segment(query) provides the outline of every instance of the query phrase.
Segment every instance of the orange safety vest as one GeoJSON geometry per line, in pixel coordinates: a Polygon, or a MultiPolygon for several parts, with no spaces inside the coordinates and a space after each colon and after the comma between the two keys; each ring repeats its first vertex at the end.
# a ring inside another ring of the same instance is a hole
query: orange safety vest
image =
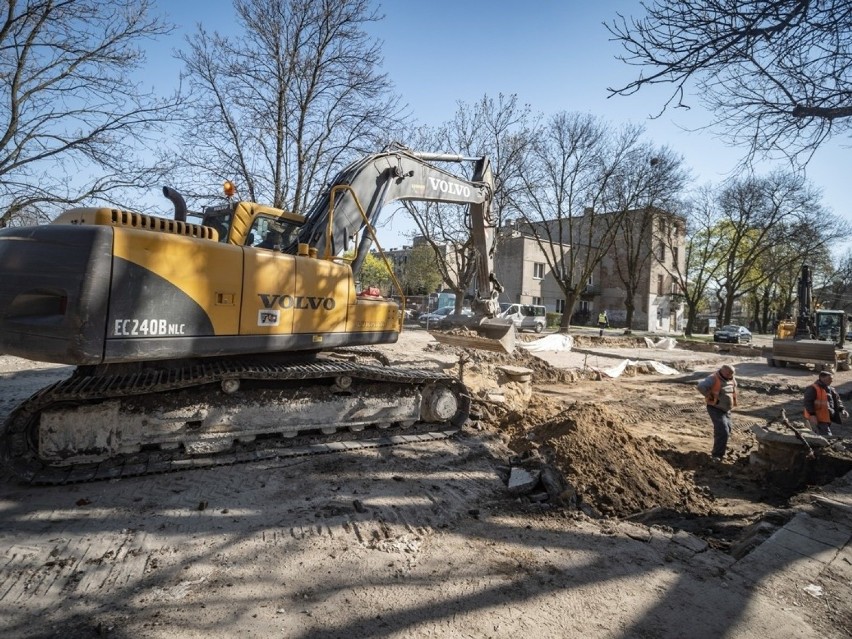
{"type": "MultiPolygon", "coordinates": [[[[815,382],[813,385],[816,391],[816,397],[814,401],[815,416],[816,416],[819,423],[831,423],[831,418],[828,406],[828,395],[825,389],[815,382]]],[[[806,409],[804,411],[804,415],[806,419],[812,414],[806,409]]]]}
{"type": "MultiPolygon", "coordinates": [[[[709,391],[706,396],[706,404],[715,406],[718,402],[719,394],[721,390],[723,378],[721,376],[717,371],[714,375],[714,381],[709,391]]],[[[736,407],[737,403],[736,380],[732,379],[731,382],[734,389],[732,395],[732,406],[736,407]]]]}

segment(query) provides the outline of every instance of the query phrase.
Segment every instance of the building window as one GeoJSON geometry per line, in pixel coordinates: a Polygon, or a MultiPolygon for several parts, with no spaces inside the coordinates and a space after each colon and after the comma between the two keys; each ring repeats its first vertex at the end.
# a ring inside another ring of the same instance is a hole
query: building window
{"type": "Polygon", "coordinates": [[[544,263],[534,263],[534,267],[533,278],[536,279],[544,279],[544,263]]]}
{"type": "Polygon", "coordinates": [[[564,313],[565,304],[565,300],[562,298],[557,298],[556,301],[555,306],[557,314],[558,313],[564,313]]]}
{"type": "Polygon", "coordinates": [[[582,301],[582,299],[579,303],[579,310],[585,312],[590,312],[590,303],[587,301],[582,301]]]}
{"type": "Polygon", "coordinates": [[[673,264],[672,262],[673,267],[677,267],[678,265],[679,250],[677,246],[672,248],[673,260],[673,264]]]}
{"type": "Polygon", "coordinates": [[[666,246],[664,242],[661,241],[659,249],[659,259],[660,263],[664,263],[665,261],[666,246]]]}
{"type": "Polygon", "coordinates": [[[541,299],[541,297],[534,297],[536,296],[532,297],[532,305],[536,305],[540,306],[542,304],[541,299]]]}
{"type": "Polygon", "coordinates": [[[663,296],[664,292],[664,288],[663,290],[664,282],[664,277],[662,274],[658,274],[657,283],[657,295],[663,296]]]}

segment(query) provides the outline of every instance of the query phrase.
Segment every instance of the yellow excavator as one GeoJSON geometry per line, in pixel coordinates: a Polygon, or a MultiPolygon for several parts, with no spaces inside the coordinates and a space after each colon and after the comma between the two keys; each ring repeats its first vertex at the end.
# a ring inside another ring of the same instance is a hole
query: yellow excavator
{"type": "Polygon", "coordinates": [[[771,353],[767,358],[767,363],[771,366],[786,367],[788,363],[812,366],[819,370],[831,370],[846,371],[850,369],[850,349],[846,346],[848,325],[845,311],[818,308],[814,302],[811,270],[809,264],[803,264],[797,286],[798,312],[797,317],[780,321],[777,326],[771,353]]]}
{"type": "Polygon", "coordinates": [[[71,377],[40,391],[14,409],[0,431],[0,460],[21,478],[34,483],[66,483],[229,463],[257,458],[259,449],[329,446],[337,439],[354,440],[362,431],[392,433],[394,427],[453,428],[468,418],[469,393],[458,379],[431,371],[409,370],[329,356],[338,349],[396,342],[402,329],[403,307],[388,299],[357,294],[354,275],[375,242],[374,226],[383,205],[401,199],[469,204],[472,235],[480,264],[472,327],[506,352],[513,350],[514,327],[497,317],[500,286],[493,274],[493,224],[489,215],[494,183],[488,159],[419,153],[394,145],[355,162],[339,173],[304,216],[251,202],[232,201],[204,209],[198,223],[190,222],[184,199],[173,189],[163,188],[175,209],[174,220],[110,208],[79,208],[66,211],[50,224],[0,230],[0,353],[76,366],[71,377]],[[475,165],[471,180],[460,177],[434,164],[470,161],[475,165]]]}

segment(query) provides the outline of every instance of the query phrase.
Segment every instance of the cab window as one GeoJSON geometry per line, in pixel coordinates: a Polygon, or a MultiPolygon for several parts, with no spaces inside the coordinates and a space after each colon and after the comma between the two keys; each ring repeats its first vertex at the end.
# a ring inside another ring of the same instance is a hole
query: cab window
{"type": "Polygon", "coordinates": [[[246,244],[258,248],[281,251],[296,241],[298,236],[299,226],[290,222],[267,216],[261,215],[255,218],[247,238],[246,244]]]}

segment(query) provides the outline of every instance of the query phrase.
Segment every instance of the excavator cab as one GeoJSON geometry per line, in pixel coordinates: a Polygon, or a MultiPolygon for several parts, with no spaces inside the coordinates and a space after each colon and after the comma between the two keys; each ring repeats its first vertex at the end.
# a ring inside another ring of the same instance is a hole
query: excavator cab
{"type": "Polygon", "coordinates": [[[845,342],[847,329],[845,312],[841,310],[817,310],[815,314],[815,338],[824,341],[829,341],[842,348],[845,342]]]}

